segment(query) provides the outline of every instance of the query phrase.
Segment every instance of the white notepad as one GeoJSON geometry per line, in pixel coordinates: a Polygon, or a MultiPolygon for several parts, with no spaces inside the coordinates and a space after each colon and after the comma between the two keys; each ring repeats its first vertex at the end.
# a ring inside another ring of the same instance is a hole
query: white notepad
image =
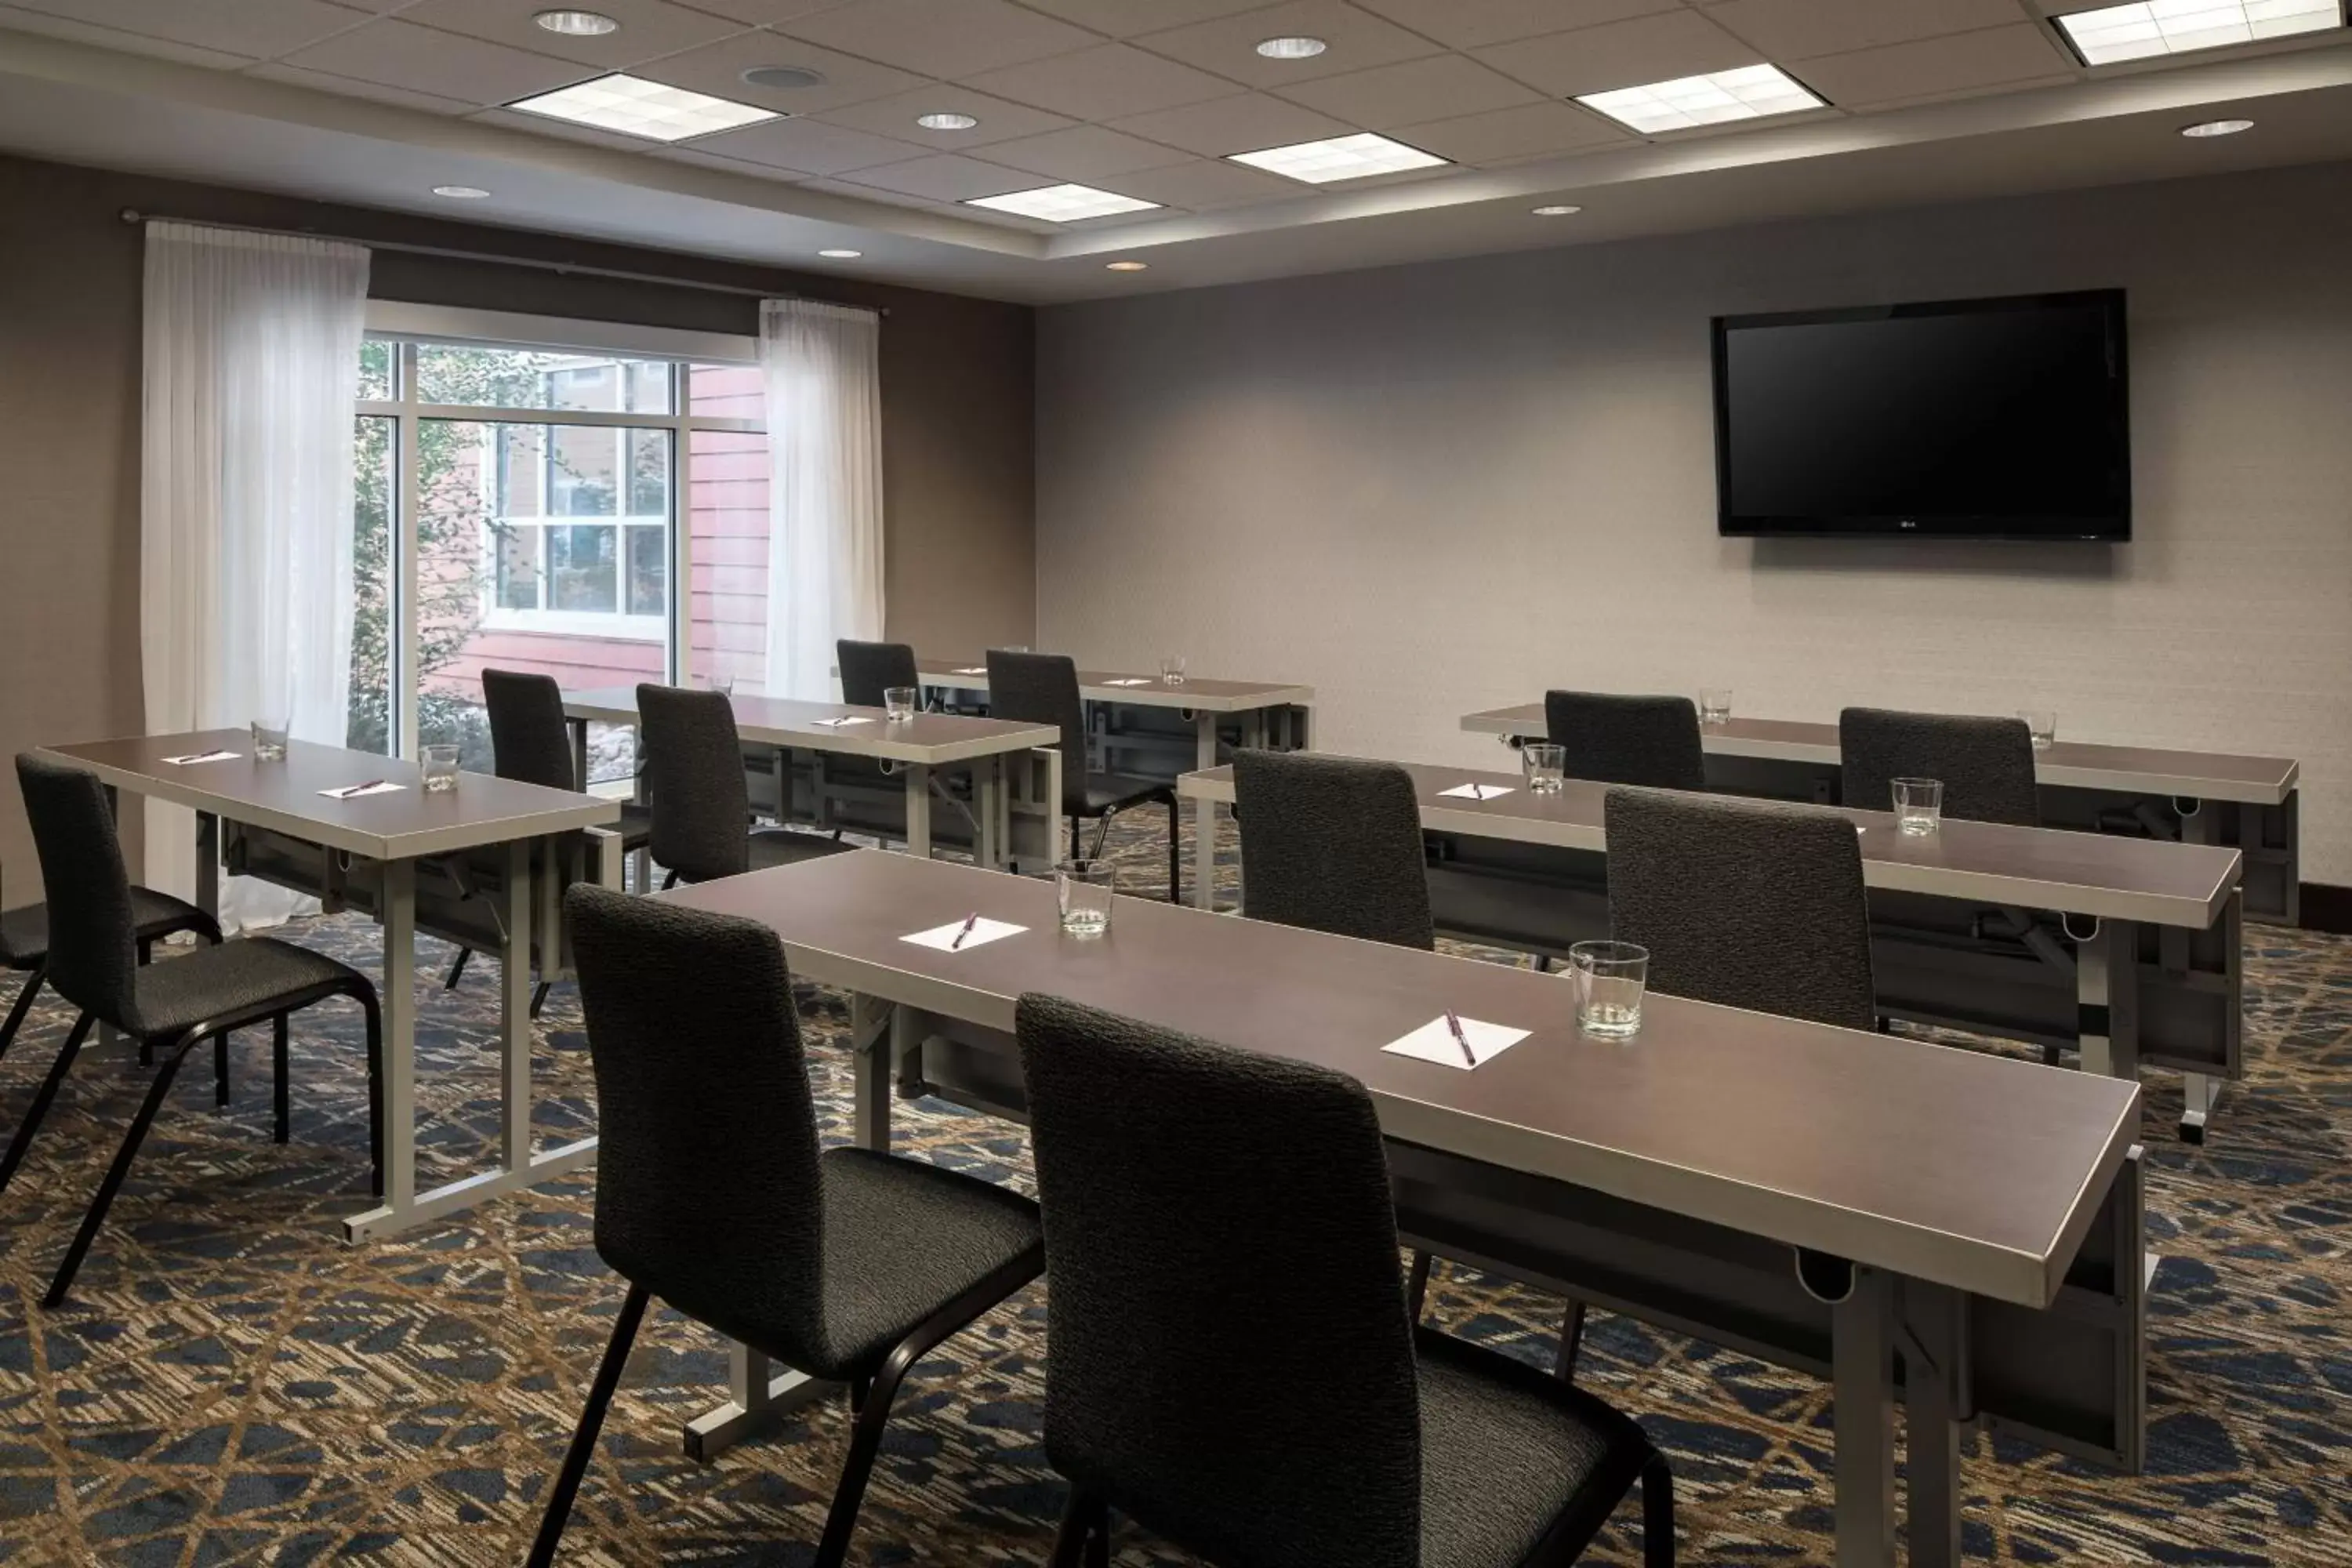
{"type": "Polygon", "coordinates": [[[242,754],[234,751],[217,750],[211,752],[165,757],[161,760],[166,763],[173,765],[187,765],[236,759],[242,754]]]}
{"type": "MultiPolygon", "coordinates": [[[[1468,1070],[1472,1065],[1464,1059],[1461,1043],[1456,1040],[1445,1018],[1442,1016],[1382,1048],[1386,1051],[1468,1070]]],[[[1459,1020],[1477,1065],[1482,1066],[1529,1036],[1530,1031],[1465,1017],[1459,1020]]]]}
{"type": "Polygon", "coordinates": [[[1153,683],[1147,678],[1120,678],[1108,679],[1103,684],[1113,687],[1136,687],[1153,683]]]}
{"type": "Polygon", "coordinates": [[[815,720],[811,721],[814,726],[833,728],[847,727],[869,723],[874,721],[869,717],[853,715],[829,719],[815,720]]]}
{"type": "Polygon", "coordinates": [[[1477,801],[1492,801],[1515,792],[1515,786],[1486,784],[1474,782],[1461,784],[1438,792],[1443,796],[1464,798],[1477,801]]]}
{"type": "Polygon", "coordinates": [[[406,786],[391,781],[377,781],[371,784],[344,786],[317,792],[323,797],[339,800],[348,800],[404,791],[406,786]]]}
{"type": "Polygon", "coordinates": [[[956,939],[963,932],[964,922],[960,921],[902,937],[904,942],[948,952],[968,952],[992,942],[1021,933],[1028,927],[982,917],[974,921],[970,935],[963,935],[960,946],[956,939]]]}

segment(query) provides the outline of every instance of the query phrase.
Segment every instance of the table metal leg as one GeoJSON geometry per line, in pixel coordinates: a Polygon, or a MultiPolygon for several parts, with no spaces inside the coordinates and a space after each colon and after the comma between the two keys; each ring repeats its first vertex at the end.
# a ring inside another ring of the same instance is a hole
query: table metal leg
{"type": "Polygon", "coordinates": [[[1965,1358],[1965,1308],[1954,1291],[1906,1279],[1901,1282],[1902,1320],[1900,1342],[1904,1363],[1906,1455],[1906,1543],[1909,1568],[1960,1568],[1958,1397],[1965,1358]]]}
{"type": "Polygon", "coordinates": [[[220,820],[216,815],[199,811],[195,816],[194,904],[205,912],[217,920],[219,914],[220,872],[220,820]]]}
{"type": "Polygon", "coordinates": [[[2089,937],[2077,936],[2078,1026],[2082,1069],[2136,1081],[2138,1074],[2138,1002],[2137,925],[2129,921],[2102,920],[2089,937]]]}
{"type": "Polygon", "coordinates": [[[908,1058],[906,1036],[910,1021],[903,1010],[889,1003],[858,994],[852,996],[852,1040],[855,1078],[853,1136],[859,1147],[887,1152],[891,1142],[892,1079],[894,1065],[903,1065],[919,1078],[919,1063],[908,1058]]]}
{"type": "Polygon", "coordinates": [[[501,952],[501,1109],[500,1166],[509,1173],[521,1172],[530,1165],[531,1147],[531,1069],[532,1022],[530,1018],[532,881],[530,840],[519,839],[505,845],[501,917],[507,936],[501,952]]]}
{"type": "MultiPolygon", "coordinates": [[[[1194,859],[1193,902],[1201,910],[1214,910],[1213,857],[1216,826],[1216,804],[1204,798],[1193,802],[1194,859]]],[[[1218,721],[1216,714],[1202,711],[1195,714],[1196,743],[1195,770],[1206,772],[1217,766],[1218,721]]]]}
{"type": "Polygon", "coordinates": [[[2179,1127],[2180,1136],[2187,1142],[2202,1142],[2210,1114],[2218,1102],[2227,1080],[2215,1075],[2189,1072],[2184,1074],[2184,1107],[2179,1127]]]}
{"type": "Polygon", "coordinates": [[[929,858],[931,851],[929,779],[931,772],[928,765],[909,763],[902,764],[908,853],[918,858],[929,858]]]}
{"type": "Polygon", "coordinates": [[[1893,1337],[1889,1279],[1875,1270],[1857,1268],[1851,1293],[1832,1309],[1832,1359],[1834,1416],[1835,1559],[1837,1568],[1891,1568],[1895,1562],[1893,1337]]]}
{"type": "Polygon", "coordinates": [[[1006,870],[1009,858],[1009,817],[1007,808],[1006,756],[1000,753],[980,760],[973,767],[975,816],[977,820],[976,863],[991,869],[1006,870]]]}

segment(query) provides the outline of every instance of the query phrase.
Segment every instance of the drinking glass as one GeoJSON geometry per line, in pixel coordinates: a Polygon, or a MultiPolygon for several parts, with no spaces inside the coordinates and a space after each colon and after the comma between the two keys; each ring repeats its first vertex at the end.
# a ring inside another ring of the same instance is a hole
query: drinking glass
{"type": "Polygon", "coordinates": [[[2053,710],[2026,710],[2018,711],[2017,717],[2026,723],[2033,748],[2037,750],[2048,749],[2053,742],[2057,717],[2053,710]]]}
{"type": "Polygon", "coordinates": [[[731,696],[736,679],[733,674],[712,671],[705,677],[706,689],[724,696],[731,696]]]}
{"type": "Polygon", "coordinates": [[[1639,1032],[1649,952],[1638,944],[1610,941],[1577,942],[1570,949],[1570,973],[1577,987],[1579,1027],[1585,1033],[1605,1038],[1627,1038],[1639,1032]]]}
{"type": "Polygon", "coordinates": [[[892,687],[884,691],[884,703],[887,719],[895,723],[911,721],[919,710],[919,693],[918,687],[892,687]]]}
{"type": "Polygon", "coordinates": [[[1160,661],[1160,678],[1163,683],[1171,686],[1183,684],[1186,679],[1187,658],[1183,654],[1164,655],[1160,661]]]}
{"type": "Polygon", "coordinates": [[[1067,934],[1083,938],[1104,934],[1109,928],[1116,883],[1113,867],[1107,860],[1080,860],[1065,861],[1055,866],[1060,928],[1067,934]]]}
{"type": "Polygon", "coordinates": [[[1896,778],[1892,781],[1893,804],[1899,831],[1905,835],[1924,836],[1937,833],[1939,825],[1943,784],[1939,780],[1921,778],[1896,778]]]}
{"type": "Polygon", "coordinates": [[[1699,720],[1703,723],[1718,724],[1727,722],[1731,715],[1733,691],[1730,688],[1701,689],[1698,697],[1699,720]]]}
{"type": "Polygon", "coordinates": [[[440,793],[455,790],[458,781],[459,749],[456,744],[425,744],[421,748],[423,787],[428,793],[440,793]]]}
{"type": "Polygon", "coordinates": [[[1565,772],[1565,748],[1561,744],[1531,741],[1521,747],[1521,759],[1525,781],[1530,791],[1537,793],[1555,793],[1562,790],[1565,772]]]}
{"type": "Polygon", "coordinates": [[[283,760],[287,754],[290,720],[285,717],[255,718],[250,726],[255,760],[264,762],[283,760]]]}

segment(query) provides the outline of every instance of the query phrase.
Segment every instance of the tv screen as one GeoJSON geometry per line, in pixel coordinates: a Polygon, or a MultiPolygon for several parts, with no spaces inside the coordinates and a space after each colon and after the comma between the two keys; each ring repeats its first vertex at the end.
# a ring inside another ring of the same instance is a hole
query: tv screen
{"type": "Polygon", "coordinates": [[[1726,535],[1901,536],[2126,541],[2131,531],[2124,292],[2102,291],[1715,319],[1713,334],[1719,529],[1726,535]]]}

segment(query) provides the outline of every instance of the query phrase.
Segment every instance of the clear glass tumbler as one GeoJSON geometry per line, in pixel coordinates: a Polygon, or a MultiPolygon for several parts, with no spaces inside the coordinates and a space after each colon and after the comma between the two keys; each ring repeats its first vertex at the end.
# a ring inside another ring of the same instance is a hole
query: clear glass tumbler
{"type": "Polygon", "coordinates": [[[1565,771],[1565,747],[1559,744],[1545,742],[1528,742],[1520,748],[1523,774],[1528,790],[1537,793],[1556,793],[1563,788],[1565,771]]]}
{"type": "Polygon", "coordinates": [[[1731,715],[1733,691],[1730,688],[1701,689],[1698,694],[1698,716],[1702,723],[1718,724],[1727,722],[1731,715]]]}
{"type": "Polygon", "coordinates": [[[1943,784],[1939,780],[1921,778],[1896,778],[1892,781],[1893,805],[1899,831],[1905,835],[1924,836],[1936,833],[1939,826],[1943,784]]]}
{"type": "Polygon", "coordinates": [[[266,717],[254,719],[251,723],[251,735],[255,760],[264,762],[283,760],[287,754],[290,720],[284,717],[266,717]]]}
{"type": "Polygon", "coordinates": [[[433,794],[452,791],[457,786],[459,771],[459,748],[454,744],[426,744],[420,750],[424,789],[433,794]]]}
{"type": "Polygon", "coordinates": [[[1100,936],[1109,930],[1116,883],[1115,872],[1108,860],[1078,860],[1064,861],[1055,868],[1060,927],[1067,934],[1082,937],[1100,936]]]}
{"type": "Polygon", "coordinates": [[[2033,748],[2037,750],[2048,749],[2053,744],[2057,716],[2053,710],[2024,710],[2018,712],[2017,717],[2026,723],[2033,748]]]}
{"type": "Polygon", "coordinates": [[[1585,1033],[1606,1038],[1625,1038],[1635,1035],[1641,1026],[1649,950],[1637,944],[1609,940],[1575,943],[1570,950],[1570,973],[1577,987],[1579,1027],[1585,1033]]]}
{"type": "Polygon", "coordinates": [[[909,721],[917,715],[919,704],[919,689],[913,687],[892,687],[884,691],[884,703],[887,719],[895,722],[909,721]]]}
{"type": "Polygon", "coordinates": [[[1185,655],[1180,654],[1163,655],[1160,660],[1160,679],[1164,685],[1180,685],[1185,682],[1188,660],[1185,655]]]}

